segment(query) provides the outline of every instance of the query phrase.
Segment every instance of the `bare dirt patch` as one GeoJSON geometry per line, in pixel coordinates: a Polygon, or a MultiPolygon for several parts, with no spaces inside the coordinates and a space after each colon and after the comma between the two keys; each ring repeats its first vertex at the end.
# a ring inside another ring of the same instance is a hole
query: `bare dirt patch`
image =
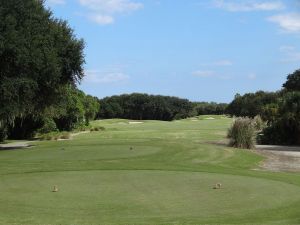
{"type": "Polygon", "coordinates": [[[296,172],[300,172],[300,146],[298,147],[283,146],[263,145],[257,145],[256,148],[255,152],[267,158],[261,163],[260,168],[266,170],[274,171],[276,172],[283,171],[296,172]]]}

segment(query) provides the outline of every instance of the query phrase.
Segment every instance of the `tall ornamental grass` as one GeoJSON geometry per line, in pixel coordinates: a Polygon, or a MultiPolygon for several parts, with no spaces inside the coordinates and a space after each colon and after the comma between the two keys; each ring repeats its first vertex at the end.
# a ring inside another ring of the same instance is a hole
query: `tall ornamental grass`
{"type": "Polygon", "coordinates": [[[248,118],[236,118],[231,126],[228,131],[228,138],[230,138],[230,144],[228,144],[232,147],[246,149],[250,149],[254,148],[255,144],[255,139],[256,133],[255,124],[254,124],[252,119],[248,118]]]}

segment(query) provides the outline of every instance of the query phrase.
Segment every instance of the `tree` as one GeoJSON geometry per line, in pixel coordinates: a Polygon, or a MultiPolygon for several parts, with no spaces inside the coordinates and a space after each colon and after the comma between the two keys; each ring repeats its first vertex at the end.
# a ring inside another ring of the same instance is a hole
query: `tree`
{"type": "Polygon", "coordinates": [[[85,109],[84,102],[85,94],[81,91],[71,86],[67,88],[66,89],[66,95],[65,97],[61,99],[60,103],[57,107],[56,109],[57,113],[58,114],[54,115],[54,120],[56,124],[58,129],[61,131],[70,131],[75,128],[79,125],[83,124],[85,119],[85,109]]]}
{"type": "Polygon", "coordinates": [[[300,69],[298,70],[297,70],[293,73],[288,75],[287,77],[287,81],[283,84],[283,87],[288,91],[300,91],[300,69]]]}
{"type": "Polygon", "coordinates": [[[269,104],[276,103],[278,98],[282,93],[278,92],[269,92],[259,91],[255,93],[248,93],[242,96],[238,94],[239,95],[236,95],[233,101],[228,105],[227,109],[227,113],[233,116],[237,116],[248,117],[254,118],[255,116],[260,115],[263,117],[264,107],[269,104]]]}
{"type": "Polygon", "coordinates": [[[67,22],[53,18],[52,13],[44,7],[42,0],[0,0],[0,133],[6,130],[8,125],[13,125],[16,117],[21,119],[31,115],[38,114],[56,101],[58,95],[65,94],[59,90],[66,85],[71,85],[75,86],[77,82],[81,80],[83,75],[84,54],[83,56],[84,42],[76,38],[72,29],[68,26],[67,22]]]}
{"type": "Polygon", "coordinates": [[[296,145],[300,145],[300,92],[289,92],[284,95],[282,99],[280,99],[279,104],[278,111],[274,120],[269,123],[269,125],[263,132],[264,135],[262,136],[261,141],[264,144],[277,144],[296,145]]]}
{"type": "Polygon", "coordinates": [[[89,121],[95,119],[97,113],[99,109],[100,105],[97,98],[90,95],[86,95],[88,96],[85,96],[83,101],[84,109],[85,124],[88,125],[89,125],[89,121]]]}
{"type": "Polygon", "coordinates": [[[193,107],[194,111],[193,114],[194,116],[203,115],[221,115],[226,113],[226,109],[228,105],[229,104],[224,103],[206,102],[195,102],[194,104],[193,102],[193,107]]]}

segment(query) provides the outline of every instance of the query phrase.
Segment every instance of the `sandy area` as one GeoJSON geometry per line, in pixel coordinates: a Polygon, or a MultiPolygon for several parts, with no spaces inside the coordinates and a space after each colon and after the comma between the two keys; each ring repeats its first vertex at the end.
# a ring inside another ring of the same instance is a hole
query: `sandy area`
{"type": "Polygon", "coordinates": [[[0,144],[0,150],[6,150],[19,149],[28,148],[34,146],[31,144],[35,141],[25,141],[23,142],[16,142],[5,144],[0,144]]]}
{"type": "Polygon", "coordinates": [[[145,122],[132,121],[130,122],[128,123],[130,124],[143,124],[145,122]]]}
{"type": "Polygon", "coordinates": [[[283,146],[263,145],[257,145],[256,148],[255,152],[266,157],[266,158],[262,163],[261,165],[260,165],[262,169],[273,171],[283,171],[300,172],[300,146],[298,147],[283,146]]]}

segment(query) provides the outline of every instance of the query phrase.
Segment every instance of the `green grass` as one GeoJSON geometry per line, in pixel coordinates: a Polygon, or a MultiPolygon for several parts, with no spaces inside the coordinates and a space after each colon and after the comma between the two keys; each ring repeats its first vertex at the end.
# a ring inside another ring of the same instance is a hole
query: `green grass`
{"type": "Polygon", "coordinates": [[[7,225],[18,224],[27,225],[54,225],[133,224],[282,224],[300,224],[300,173],[276,173],[254,170],[263,158],[247,150],[238,150],[213,143],[225,138],[231,120],[218,115],[214,120],[208,119],[209,115],[195,118],[171,122],[145,121],[141,124],[130,124],[128,120],[116,120],[94,121],[92,126],[105,126],[105,131],[82,134],[69,141],[46,141],[36,142],[33,148],[24,150],[0,151],[0,224],[7,225]],[[215,183],[222,183],[222,189],[217,190],[211,189],[215,183]],[[55,193],[51,191],[54,185],[58,185],[59,191],[55,193]]]}

